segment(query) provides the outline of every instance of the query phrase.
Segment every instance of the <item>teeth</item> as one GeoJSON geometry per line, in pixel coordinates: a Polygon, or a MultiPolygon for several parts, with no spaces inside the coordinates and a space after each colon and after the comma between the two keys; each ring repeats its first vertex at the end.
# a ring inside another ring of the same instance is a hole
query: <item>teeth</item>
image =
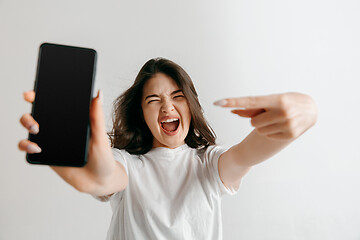
{"type": "Polygon", "coordinates": [[[172,119],[169,119],[165,121],[162,121],[162,123],[167,122],[171,122],[178,121],[178,119],[174,119],[176,118],[172,119]]]}

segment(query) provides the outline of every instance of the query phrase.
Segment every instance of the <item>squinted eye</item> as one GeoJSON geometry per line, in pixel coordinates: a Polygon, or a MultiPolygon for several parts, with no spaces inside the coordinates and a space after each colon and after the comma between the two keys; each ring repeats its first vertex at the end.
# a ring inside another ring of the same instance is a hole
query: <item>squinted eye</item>
{"type": "Polygon", "coordinates": [[[158,101],[160,100],[150,100],[148,103],[148,104],[152,102],[158,101]]]}
{"type": "Polygon", "coordinates": [[[184,95],[178,95],[173,98],[185,97],[184,96],[184,95]]]}

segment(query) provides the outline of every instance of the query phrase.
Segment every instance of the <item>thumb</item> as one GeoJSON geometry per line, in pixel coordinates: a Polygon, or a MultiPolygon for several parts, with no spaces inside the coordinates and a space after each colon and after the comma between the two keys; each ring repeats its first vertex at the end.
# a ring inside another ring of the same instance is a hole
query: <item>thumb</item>
{"type": "Polygon", "coordinates": [[[96,97],[92,99],[90,109],[90,118],[91,136],[92,140],[96,143],[100,143],[104,141],[107,141],[107,138],[105,126],[105,120],[103,111],[102,106],[103,96],[101,90],[99,90],[97,95],[96,97]]]}
{"type": "Polygon", "coordinates": [[[248,109],[244,110],[240,109],[234,109],[236,110],[232,110],[231,112],[238,115],[242,117],[249,117],[251,118],[261,113],[265,112],[265,110],[263,109],[248,109]]]}

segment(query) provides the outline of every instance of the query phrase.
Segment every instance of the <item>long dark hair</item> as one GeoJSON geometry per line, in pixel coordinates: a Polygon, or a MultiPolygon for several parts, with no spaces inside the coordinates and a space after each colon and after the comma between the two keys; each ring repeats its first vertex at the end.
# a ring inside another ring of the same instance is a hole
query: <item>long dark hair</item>
{"type": "Polygon", "coordinates": [[[215,145],[216,135],[203,116],[203,110],[199,102],[197,93],[190,77],[181,66],[165,58],[155,58],[146,62],[139,72],[132,86],[121,95],[114,100],[113,107],[114,114],[112,119],[113,125],[111,132],[107,133],[111,141],[111,146],[119,149],[123,149],[132,154],[145,154],[153,147],[153,136],[144,119],[141,102],[144,83],[158,73],[162,73],[172,78],[183,92],[184,96],[186,97],[191,114],[191,121],[188,133],[185,142],[189,147],[199,149],[206,148],[211,145],[215,145]]]}

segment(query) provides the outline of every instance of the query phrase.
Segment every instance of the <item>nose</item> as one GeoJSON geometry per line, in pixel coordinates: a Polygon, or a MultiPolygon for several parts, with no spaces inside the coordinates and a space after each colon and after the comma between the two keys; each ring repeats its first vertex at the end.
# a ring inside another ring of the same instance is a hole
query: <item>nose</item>
{"type": "Polygon", "coordinates": [[[164,101],[161,107],[161,111],[164,113],[169,113],[173,111],[174,111],[174,107],[172,103],[170,102],[172,101],[166,101],[168,100],[164,101]]]}

